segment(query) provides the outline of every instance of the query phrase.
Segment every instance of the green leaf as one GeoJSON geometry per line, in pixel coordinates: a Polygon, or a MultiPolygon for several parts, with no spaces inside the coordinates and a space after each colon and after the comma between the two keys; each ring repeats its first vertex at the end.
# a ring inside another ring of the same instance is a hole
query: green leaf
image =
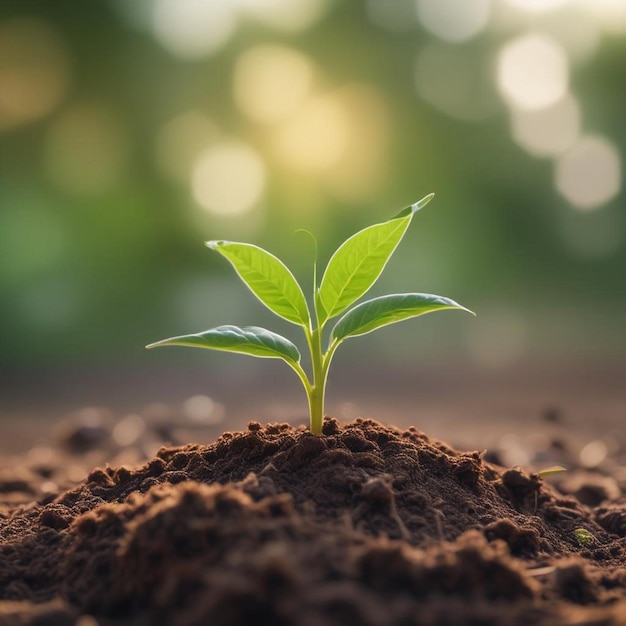
{"type": "Polygon", "coordinates": [[[230,262],[242,280],[257,298],[267,307],[277,315],[295,324],[309,326],[309,313],[305,298],[299,285],[291,272],[278,258],[261,248],[251,244],[223,241],[210,241],[205,244],[210,248],[218,252],[230,262]]]}
{"type": "Polygon", "coordinates": [[[300,354],[297,347],[289,340],[273,332],[260,327],[250,326],[241,328],[233,325],[224,325],[199,333],[174,337],[156,342],[145,346],[149,349],[164,346],[181,346],[196,347],[231,352],[240,353],[263,358],[280,358],[291,364],[300,362],[300,354]]]}
{"type": "Polygon", "coordinates": [[[347,338],[369,333],[377,329],[391,324],[439,310],[455,309],[465,311],[473,314],[473,312],[448,298],[429,294],[410,293],[406,294],[397,294],[378,297],[359,304],[343,316],[334,327],[331,334],[331,341],[341,341],[347,338]]]}
{"type": "Polygon", "coordinates": [[[544,477],[568,471],[565,467],[557,465],[556,466],[552,466],[541,470],[537,472],[537,475],[543,478],[544,477]]]}
{"type": "Polygon", "coordinates": [[[425,207],[435,197],[435,193],[431,193],[426,196],[417,202],[410,206],[405,208],[396,215],[395,218],[405,217],[413,214],[419,210],[425,207]]]}
{"type": "Polygon", "coordinates": [[[319,292],[319,298],[325,313],[322,323],[340,314],[368,291],[378,278],[410,225],[413,215],[430,201],[434,194],[430,194],[388,221],[368,227],[358,232],[345,241],[331,257],[322,279],[319,292]]]}

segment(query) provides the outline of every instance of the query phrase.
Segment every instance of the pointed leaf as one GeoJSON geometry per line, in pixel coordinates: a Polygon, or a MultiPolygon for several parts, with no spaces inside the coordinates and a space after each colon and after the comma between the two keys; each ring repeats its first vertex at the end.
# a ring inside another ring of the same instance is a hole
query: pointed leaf
{"type": "Polygon", "coordinates": [[[293,323],[300,325],[309,325],[309,314],[305,298],[301,289],[290,270],[276,257],[258,246],[250,244],[225,241],[210,241],[205,244],[210,248],[218,252],[230,262],[242,280],[257,298],[267,307],[277,315],[293,323]]]}
{"type": "Polygon", "coordinates": [[[155,347],[168,346],[183,346],[204,348],[223,351],[240,353],[263,358],[280,358],[290,363],[298,363],[300,359],[300,354],[297,347],[289,340],[271,331],[258,327],[250,326],[241,328],[233,325],[224,325],[199,333],[174,337],[150,344],[146,348],[150,349],[155,347]]]}
{"type": "Polygon", "coordinates": [[[388,221],[368,227],[358,232],[343,243],[331,257],[321,282],[319,296],[325,312],[324,321],[340,314],[368,291],[378,278],[410,225],[413,215],[433,198],[432,193],[388,221]]]}
{"type": "Polygon", "coordinates": [[[410,206],[405,208],[396,215],[395,214],[394,218],[405,217],[411,215],[425,207],[435,197],[435,193],[431,193],[426,196],[410,206]]]}
{"type": "Polygon", "coordinates": [[[449,298],[429,294],[410,293],[406,294],[397,294],[378,297],[359,304],[343,316],[332,329],[331,341],[341,341],[347,338],[369,333],[379,328],[414,317],[439,310],[454,309],[472,312],[449,298]]]}

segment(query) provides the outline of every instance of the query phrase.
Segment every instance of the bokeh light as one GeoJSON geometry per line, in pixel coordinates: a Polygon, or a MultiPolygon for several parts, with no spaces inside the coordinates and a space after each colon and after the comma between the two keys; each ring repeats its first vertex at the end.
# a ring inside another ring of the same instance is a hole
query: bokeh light
{"type": "Polygon", "coordinates": [[[563,10],[551,12],[541,15],[540,27],[543,33],[552,37],[562,45],[572,64],[591,58],[598,48],[600,41],[601,30],[597,20],[593,18],[583,6],[573,6],[567,5],[568,10],[563,10]]]}
{"type": "Polygon", "coordinates": [[[266,168],[260,155],[250,146],[241,141],[229,140],[211,146],[199,155],[192,172],[192,188],[194,197],[198,204],[209,212],[221,215],[239,215],[249,212],[257,206],[263,195],[266,179],[266,168]]]}
{"type": "Polygon", "coordinates": [[[379,27],[391,32],[406,32],[415,28],[417,24],[417,20],[416,7],[414,2],[405,0],[367,0],[366,7],[368,17],[372,23],[379,27]]]}
{"type": "Polygon", "coordinates": [[[555,183],[558,190],[575,208],[582,210],[593,210],[612,200],[619,193],[622,184],[621,177],[621,157],[615,145],[606,138],[598,136],[586,136],[581,139],[556,162],[555,183]]]}
{"type": "Polygon", "coordinates": [[[537,110],[527,110],[513,108],[511,112],[513,137],[520,146],[533,156],[542,157],[558,156],[574,144],[580,133],[581,125],[580,107],[571,94],[568,94],[551,106],[537,110]]]}
{"type": "MultiPolygon", "coordinates": [[[[626,0],[368,0],[358,3],[329,0],[106,0],[97,4],[77,3],[71,12],[53,9],[49,0],[2,3],[0,22],[0,316],[0,363],[39,364],[55,358],[100,359],[104,353],[141,361],[137,335],[146,330],[146,341],[177,328],[190,332],[214,321],[240,323],[241,285],[226,286],[198,242],[221,237],[256,242],[285,258],[306,281],[309,252],[291,257],[293,229],[309,228],[320,241],[320,259],[328,257],[333,245],[361,226],[380,220],[431,190],[437,192],[437,206],[420,217],[421,228],[411,229],[391,271],[383,275],[379,289],[440,291],[467,303],[480,314],[453,338],[435,324],[428,345],[441,347],[442,360],[461,345],[461,355],[486,365],[511,364],[543,349],[542,329],[554,303],[575,302],[582,279],[593,285],[605,306],[571,327],[580,329],[595,316],[618,321],[626,297],[621,288],[626,238],[622,162],[626,93],[619,85],[625,70],[626,0]],[[87,338],[92,325],[103,338],[99,346],[87,338]],[[51,300],[49,323],[44,319],[47,299],[51,300]],[[38,333],[36,341],[28,335],[28,324],[38,333]]],[[[565,331],[544,349],[552,355],[565,344],[565,331]]],[[[381,334],[379,350],[394,359],[394,349],[381,334]]],[[[591,334],[584,345],[600,354],[591,334]]]]}
{"type": "Polygon", "coordinates": [[[490,16],[491,0],[464,0],[460,2],[456,0],[416,0],[417,14],[422,25],[429,31],[438,37],[447,41],[457,43],[469,40],[484,30],[487,25],[490,16]]]}
{"type": "Polygon", "coordinates": [[[215,0],[208,2],[204,0],[154,0],[153,18],[152,23],[154,35],[159,43],[172,54],[183,59],[201,59],[214,53],[226,44],[233,34],[237,22],[232,3],[215,0]]]}
{"type": "Polygon", "coordinates": [[[151,32],[153,17],[155,0],[135,0],[131,3],[126,0],[110,0],[110,5],[124,23],[134,29],[147,32],[151,32]]]}
{"type": "Polygon", "coordinates": [[[507,4],[519,9],[533,13],[535,12],[540,13],[546,11],[552,11],[561,7],[571,0],[505,0],[507,4]]]}
{"type": "Polygon", "coordinates": [[[562,47],[555,40],[544,35],[532,33],[521,36],[506,44],[499,53],[497,71],[498,85],[503,96],[510,104],[522,109],[541,109],[552,105],[565,95],[569,80],[569,70],[567,57],[562,47]]]}
{"type": "Polygon", "coordinates": [[[234,73],[234,90],[235,100],[241,111],[254,121],[265,123],[273,123],[281,120],[288,116],[301,106],[312,90],[315,73],[312,63],[305,55],[289,47],[274,45],[265,45],[251,48],[242,54],[237,61],[234,73]]]}
{"type": "Polygon", "coordinates": [[[297,33],[308,29],[321,19],[326,12],[329,4],[328,0],[221,0],[227,4],[237,3],[246,15],[254,17],[258,21],[277,30],[289,33],[297,33]]]}
{"type": "Polygon", "coordinates": [[[589,13],[596,19],[604,30],[610,33],[617,34],[621,34],[626,33],[626,3],[622,0],[577,0],[585,9],[589,13]]]}
{"type": "Polygon", "coordinates": [[[325,171],[324,178],[325,187],[337,198],[357,206],[379,191],[388,179],[389,171],[390,137],[391,122],[388,107],[383,94],[368,84],[351,84],[336,94],[349,118],[349,131],[347,135],[347,146],[336,166],[325,171]]]}
{"type": "Polygon", "coordinates": [[[167,122],[159,129],[156,140],[156,160],[161,172],[170,179],[181,182],[187,182],[189,174],[199,154],[211,143],[218,139],[219,133],[216,123],[205,115],[198,111],[188,111],[167,122]]]}
{"type": "Polygon", "coordinates": [[[37,120],[46,116],[58,106],[65,96],[69,85],[69,59],[65,47],[55,31],[45,22],[31,18],[15,18],[0,23],[0,131],[14,128],[37,120]]]}
{"type": "Polygon", "coordinates": [[[76,105],[63,113],[48,129],[44,146],[45,171],[49,178],[66,192],[79,195],[91,195],[104,193],[118,185],[124,175],[129,155],[129,148],[124,129],[119,120],[109,111],[99,105],[76,105]]]}
{"type": "Polygon", "coordinates": [[[350,123],[348,113],[339,96],[331,94],[311,99],[280,129],[277,137],[276,148],[286,165],[309,172],[321,172],[335,166],[348,148],[350,140],[350,123]]]}
{"type": "Polygon", "coordinates": [[[113,439],[117,445],[124,447],[133,445],[137,441],[147,428],[145,420],[139,415],[133,414],[129,414],[117,423],[114,427],[111,433],[113,439]]]}
{"type": "Polygon", "coordinates": [[[415,72],[416,87],[419,95],[427,102],[445,114],[461,120],[483,120],[495,111],[495,97],[490,85],[490,77],[487,65],[480,55],[468,55],[466,50],[458,46],[438,43],[431,43],[423,48],[418,54],[415,72]]]}

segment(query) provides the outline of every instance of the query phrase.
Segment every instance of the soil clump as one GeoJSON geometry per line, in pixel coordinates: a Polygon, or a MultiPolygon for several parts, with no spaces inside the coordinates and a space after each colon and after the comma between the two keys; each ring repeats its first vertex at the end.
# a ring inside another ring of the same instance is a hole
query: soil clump
{"type": "MultiPolygon", "coordinates": [[[[74,625],[216,624],[223,625],[258,624],[310,626],[356,624],[367,626],[480,624],[485,625],[626,625],[626,499],[606,488],[580,489],[580,498],[557,491],[538,475],[488,462],[483,452],[459,452],[413,428],[402,430],[361,419],[345,425],[327,417],[321,438],[287,424],[249,424],[246,432],[225,432],[213,444],[165,447],[139,468],[109,467],[94,469],[80,485],[19,505],[6,500],[0,506],[0,625],[74,625]]],[[[26,480],[23,489],[34,495],[41,492],[26,480]]]]}

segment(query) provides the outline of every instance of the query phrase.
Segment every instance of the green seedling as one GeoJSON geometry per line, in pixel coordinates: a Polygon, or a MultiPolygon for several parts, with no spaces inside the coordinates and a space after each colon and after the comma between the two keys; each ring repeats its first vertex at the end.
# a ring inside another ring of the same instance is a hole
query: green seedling
{"type": "Polygon", "coordinates": [[[569,471],[565,467],[556,465],[558,466],[552,466],[544,469],[537,472],[537,475],[543,478],[549,476],[569,471]]]}
{"type": "Polygon", "coordinates": [[[296,345],[288,339],[269,330],[254,326],[241,327],[225,325],[195,334],[177,336],[150,344],[147,348],[163,346],[186,346],[241,353],[257,357],[282,359],[296,372],[307,394],[310,413],[310,430],[321,435],[324,412],[324,402],[327,377],[332,358],[340,344],[348,338],[366,334],[388,325],[435,311],[453,309],[472,312],[449,298],[419,293],[405,293],[382,296],[365,301],[351,308],[374,284],[406,232],[415,213],[426,205],[435,195],[430,194],[389,220],[363,229],[346,240],[332,256],[318,286],[316,261],[313,268],[313,289],[312,308],[308,303],[300,286],[289,269],[277,257],[255,245],[226,241],[208,241],[206,245],[226,258],[249,289],[272,312],[303,329],[310,355],[312,375],[310,379],[301,364],[301,355],[296,345]],[[330,332],[326,349],[322,348],[324,331],[329,321],[341,315],[330,332]]]}
{"type": "Polygon", "coordinates": [[[583,528],[576,528],[574,531],[575,538],[581,547],[588,547],[596,543],[596,537],[592,533],[587,530],[583,528]]]}

